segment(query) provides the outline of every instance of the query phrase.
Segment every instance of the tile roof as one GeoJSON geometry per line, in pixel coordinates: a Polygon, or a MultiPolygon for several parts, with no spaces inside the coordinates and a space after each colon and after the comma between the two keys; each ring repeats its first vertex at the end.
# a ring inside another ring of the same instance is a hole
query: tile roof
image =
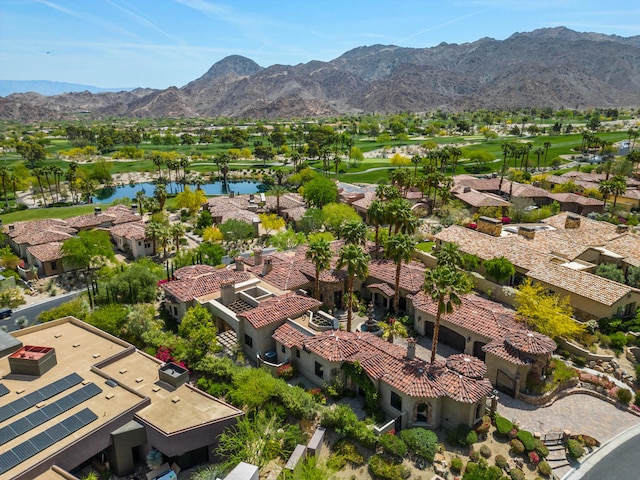
{"type": "Polygon", "coordinates": [[[167,294],[171,295],[181,302],[187,302],[200,297],[218,292],[222,283],[232,282],[237,283],[249,280],[253,276],[248,272],[244,272],[227,269],[218,269],[205,265],[194,265],[196,266],[182,267],[174,272],[175,279],[163,284],[162,287],[167,294]]]}
{"type": "Polygon", "coordinates": [[[604,202],[600,200],[579,195],[572,193],[552,193],[548,195],[552,200],[556,200],[560,203],[574,203],[579,205],[588,206],[603,206],[604,202]]]}
{"type": "Polygon", "coordinates": [[[473,189],[466,190],[462,186],[462,190],[454,191],[454,196],[463,202],[473,207],[479,208],[480,207],[509,207],[511,203],[494,194],[481,192],[473,189]]]}
{"type": "MultiPolygon", "coordinates": [[[[458,175],[453,177],[454,183],[456,186],[460,185],[469,187],[477,191],[493,191],[497,192],[499,189],[500,181],[500,177],[492,178],[480,178],[474,177],[467,175],[458,175]]],[[[507,181],[508,180],[503,180],[503,186],[507,181]]]]}
{"type": "MultiPolygon", "coordinates": [[[[424,265],[418,262],[413,261],[407,264],[402,263],[401,267],[400,280],[399,284],[400,288],[409,292],[417,292],[421,290],[424,283],[424,273],[425,269],[424,265]]],[[[372,260],[369,264],[369,278],[373,278],[384,282],[391,286],[395,286],[396,266],[394,262],[387,260],[372,260]]]]}
{"type": "Polygon", "coordinates": [[[36,245],[65,240],[71,238],[75,231],[74,229],[68,226],[66,221],[57,219],[47,219],[43,220],[26,221],[9,224],[4,227],[5,233],[17,244],[36,245]]]}
{"type": "Polygon", "coordinates": [[[533,279],[546,284],[552,287],[556,287],[566,291],[575,296],[587,298],[607,306],[611,306],[631,292],[636,292],[640,294],[640,290],[628,286],[584,271],[578,271],[559,265],[550,262],[541,265],[536,269],[528,272],[528,276],[533,279]]]}
{"type": "Polygon", "coordinates": [[[496,356],[516,365],[527,365],[532,363],[532,359],[528,358],[524,353],[518,351],[507,345],[503,339],[496,339],[483,346],[482,349],[485,353],[490,353],[496,356]]]}
{"type": "Polygon", "coordinates": [[[143,222],[138,217],[139,221],[126,223],[121,224],[112,226],[107,229],[113,236],[121,237],[127,239],[140,240],[144,240],[146,237],[145,230],[145,226],[143,222]]]}
{"type": "MultiPolygon", "coordinates": [[[[442,320],[489,339],[503,338],[510,331],[526,331],[523,325],[516,320],[515,311],[506,308],[500,304],[483,298],[475,294],[466,294],[461,299],[461,304],[455,308],[453,312],[442,316],[442,320]]],[[[416,310],[426,313],[435,318],[437,311],[437,304],[425,292],[419,292],[408,297],[412,302],[416,310]]]]}
{"type": "Polygon", "coordinates": [[[311,336],[310,334],[306,334],[296,328],[289,323],[285,323],[276,329],[272,337],[278,342],[290,349],[296,347],[300,349],[305,339],[311,336]]]}
{"type": "Polygon", "coordinates": [[[298,317],[309,310],[315,310],[321,306],[321,302],[311,297],[293,292],[289,292],[283,295],[272,297],[260,302],[258,306],[252,309],[237,315],[240,318],[244,318],[256,329],[271,325],[285,319],[298,317]]]}
{"type": "Polygon", "coordinates": [[[371,284],[367,285],[368,290],[369,289],[376,289],[380,291],[385,295],[388,297],[392,297],[395,295],[395,291],[392,287],[385,283],[377,283],[375,284],[371,284]]]}
{"type": "MultiPolygon", "coordinates": [[[[299,334],[285,324],[277,329],[273,336],[281,343],[285,342],[332,362],[358,362],[369,377],[376,381],[384,382],[393,388],[407,395],[418,398],[436,398],[445,396],[464,403],[474,403],[491,393],[493,387],[487,379],[468,377],[447,366],[446,362],[438,361],[433,365],[421,358],[408,359],[406,355],[407,351],[405,347],[389,343],[367,332],[349,332],[337,330],[324,332],[315,336],[300,338],[299,334]]],[[[472,374],[477,375],[480,369],[474,369],[472,374]]]]}
{"type": "Polygon", "coordinates": [[[640,234],[636,234],[631,232],[627,232],[612,240],[604,245],[606,249],[610,250],[623,256],[624,261],[630,264],[640,265],[640,234]]]}
{"type": "Polygon", "coordinates": [[[73,217],[67,219],[67,224],[71,227],[78,229],[96,227],[103,225],[112,224],[114,217],[110,215],[106,215],[105,213],[97,214],[89,213],[91,214],[87,214],[73,217]]]}
{"type": "Polygon", "coordinates": [[[553,353],[557,347],[556,343],[550,338],[536,332],[528,331],[517,331],[513,330],[508,333],[505,338],[505,343],[517,350],[532,355],[547,355],[553,353]]]}
{"type": "MultiPolygon", "coordinates": [[[[262,264],[249,267],[249,270],[264,281],[273,285],[282,290],[295,290],[306,287],[310,284],[310,278],[301,271],[303,264],[306,260],[301,256],[299,250],[291,252],[274,252],[263,256],[262,264]],[[271,270],[264,274],[264,263],[269,260],[271,261],[271,270]]],[[[254,256],[251,260],[255,260],[254,256]]],[[[313,272],[313,279],[315,274],[313,272]]]]}
{"type": "Polygon", "coordinates": [[[460,374],[473,378],[483,378],[487,372],[486,364],[478,358],[473,356],[462,354],[457,354],[451,356],[446,359],[446,364],[448,368],[460,374]]]}
{"type": "Polygon", "coordinates": [[[58,260],[62,258],[61,248],[62,244],[61,242],[53,242],[51,243],[42,244],[38,245],[34,245],[27,247],[27,251],[34,257],[43,262],[47,262],[54,261],[58,260]]]}

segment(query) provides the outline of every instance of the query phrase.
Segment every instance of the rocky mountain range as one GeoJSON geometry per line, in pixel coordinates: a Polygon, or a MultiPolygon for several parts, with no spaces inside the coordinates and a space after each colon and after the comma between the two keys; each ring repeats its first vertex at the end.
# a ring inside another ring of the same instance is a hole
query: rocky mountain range
{"type": "Polygon", "coordinates": [[[405,48],[388,45],[358,47],[329,62],[313,61],[295,66],[275,65],[265,68],[245,57],[234,55],[215,63],[204,75],[180,88],[171,87],[164,90],[138,89],[126,92],[90,93],[68,93],[49,97],[33,93],[13,94],[0,99],[0,119],[29,122],[33,121],[84,118],[164,118],[223,116],[245,118],[294,118],[370,112],[388,113],[399,111],[425,112],[435,110],[460,111],[470,109],[507,109],[523,107],[581,108],[592,107],[635,107],[640,105],[640,36],[624,37],[594,33],[581,33],[559,27],[515,34],[504,40],[482,38],[472,43],[456,44],[443,43],[433,48],[405,48]]]}

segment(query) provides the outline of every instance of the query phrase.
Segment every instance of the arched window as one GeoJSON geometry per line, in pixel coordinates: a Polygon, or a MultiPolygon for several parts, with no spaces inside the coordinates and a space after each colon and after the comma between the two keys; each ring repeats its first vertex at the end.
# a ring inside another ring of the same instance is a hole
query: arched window
{"type": "Polygon", "coordinates": [[[431,406],[427,403],[421,403],[417,405],[416,412],[416,423],[423,423],[427,424],[431,423],[431,406]]]}

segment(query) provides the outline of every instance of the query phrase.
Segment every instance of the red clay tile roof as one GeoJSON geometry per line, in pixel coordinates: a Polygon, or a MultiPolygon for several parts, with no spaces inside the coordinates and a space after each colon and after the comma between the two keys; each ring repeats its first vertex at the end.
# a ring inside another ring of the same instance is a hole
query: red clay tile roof
{"type": "Polygon", "coordinates": [[[550,338],[544,335],[535,332],[515,331],[510,331],[505,338],[505,343],[510,346],[522,352],[534,355],[542,355],[551,354],[557,347],[556,343],[550,338]]]}
{"type": "Polygon", "coordinates": [[[511,206],[511,203],[494,194],[481,192],[476,190],[471,189],[467,191],[464,190],[465,187],[455,187],[459,190],[453,192],[454,196],[463,202],[473,207],[479,208],[480,207],[507,207],[511,206]]]}
{"type": "Polygon", "coordinates": [[[306,338],[310,337],[310,334],[306,334],[297,329],[289,323],[286,323],[277,328],[272,336],[276,341],[288,348],[295,348],[293,347],[301,348],[303,343],[306,338]]]}
{"type": "Polygon", "coordinates": [[[205,265],[197,265],[178,269],[174,274],[176,279],[163,284],[162,287],[167,293],[182,302],[187,302],[203,296],[212,294],[219,291],[222,284],[228,282],[239,283],[250,279],[253,276],[248,272],[240,272],[235,270],[225,269],[218,269],[205,265]]]}
{"type": "MultiPolygon", "coordinates": [[[[466,377],[448,367],[444,361],[438,361],[433,365],[421,358],[407,359],[405,347],[389,343],[367,332],[348,332],[337,330],[324,332],[318,335],[305,337],[286,324],[277,329],[273,336],[280,343],[301,348],[331,362],[358,362],[371,379],[386,383],[398,391],[416,398],[434,398],[446,396],[460,402],[471,403],[478,401],[491,392],[493,387],[487,379],[466,377]]],[[[480,360],[472,360],[470,369],[476,376],[482,369],[475,364],[480,360]]]]}
{"type": "Polygon", "coordinates": [[[479,358],[463,354],[458,354],[450,356],[446,360],[446,364],[448,368],[458,373],[471,378],[483,378],[487,371],[485,363],[481,360],[479,358]]]}
{"type": "Polygon", "coordinates": [[[237,315],[240,318],[244,318],[256,329],[271,325],[287,318],[295,318],[310,310],[315,310],[320,307],[322,303],[311,297],[293,292],[289,292],[280,296],[272,297],[260,302],[258,306],[252,309],[237,315]]]}
{"type": "Polygon", "coordinates": [[[385,295],[388,297],[392,297],[395,295],[395,291],[392,287],[385,283],[376,283],[378,284],[373,284],[367,285],[367,288],[372,289],[376,289],[380,291],[385,295]]]}
{"type": "MultiPolygon", "coordinates": [[[[413,293],[420,291],[424,283],[424,274],[425,268],[423,264],[413,261],[408,264],[401,264],[401,270],[399,287],[404,290],[413,293]]],[[[372,260],[369,264],[369,278],[380,280],[390,285],[395,285],[396,266],[394,262],[386,260],[372,260]]]]}
{"type": "Polygon", "coordinates": [[[597,199],[586,197],[572,193],[552,193],[548,195],[552,200],[556,200],[560,203],[573,203],[586,206],[600,206],[605,205],[603,201],[597,199]]]}
{"type": "MultiPolygon", "coordinates": [[[[310,278],[301,272],[305,262],[304,257],[301,258],[298,251],[293,252],[276,252],[263,256],[262,264],[253,266],[249,268],[252,273],[267,282],[283,290],[295,290],[306,287],[310,284],[310,278]],[[264,264],[268,258],[271,262],[271,269],[268,273],[264,274],[264,264]]],[[[255,257],[252,257],[251,261],[255,261],[255,257]]]]}
{"type": "MultiPolygon", "coordinates": [[[[480,335],[488,339],[504,338],[505,334],[512,330],[524,330],[524,326],[516,321],[515,312],[504,307],[500,304],[485,299],[474,294],[469,294],[462,297],[461,305],[457,306],[452,313],[442,315],[442,321],[448,322],[462,328],[480,335]]],[[[422,291],[414,295],[408,295],[417,311],[424,312],[435,318],[437,311],[437,304],[422,291]]]]}
{"type": "Polygon", "coordinates": [[[112,226],[107,229],[113,236],[121,237],[127,239],[139,240],[143,240],[147,238],[145,232],[145,224],[141,221],[136,222],[130,222],[112,226]]]}
{"type": "Polygon", "coordinates": [[[58,260],[62,258],[61,248],[62,244],[61,242],[46,243],[48,244],[35,245],[27,247],[27,251],[34,257],[43,262],[47,262],[54,261],[58,260]]]}
{"type": "Polygon", "coordinates": [[[533,361],[526,357],[523,353],[518,351],[507,345],[503,339],[496,339],[482,347],[483,351],[494,355],[511,363],[518,365],[529,365],[533,361]]]}

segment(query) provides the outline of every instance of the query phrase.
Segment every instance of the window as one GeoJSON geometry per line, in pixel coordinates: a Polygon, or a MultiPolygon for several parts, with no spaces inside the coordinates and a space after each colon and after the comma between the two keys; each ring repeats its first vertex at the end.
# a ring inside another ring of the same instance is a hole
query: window
{"type": "Polygon", "coordinates": [[[401,397],[394,392],[391,392],[391,399],[390,403],[392,407],[399,411],[402,411],[402,401],[401,397]]]}
{"type": "Polygon", "coordinates": [[[429,409],[429,405],[426,403],[422,403],[417,406],[416,415],[416,422],[419,423],[426,423],[426,424],[430,423],[430,419],[429,418],[430,414],[429,409]]]}
{"type": "Polygon", "coordinates": [[[173,306],[173,312],[174,316],[177,316],[178,315],[178,311],[176,306],[173,306]]]}
{"type": "Polygon", "coordinates": [[[322,364],[315,362],[315,375],[319,377],[319,378],[323,378],[324,377],[323,368],[322,364]]]}
{"type": "Polygon", "coordinates": [[[284,353],[285,353],[285,347],[283,344],[281,347],[281,352],[284,353]]]}
{"type": "Polygon", "coordinates": [[[151,248],[151,243],[145,243],[145,248],[151,248]]]}
{"type": "Polygon", "coordinates": [[[138,246],[141,246],[142,244],[142,242],[140,241],[138,241],[138,246]]]}
{"type": "Polygon", "coordinates": [[[296,357],[299,358],[300,358],[300,350],[298,349],[296,349],[296,357]]]}
{"type": "Polygon", "coordinates": [[[251,348],[253,347],[253,342],[252,337],[248,336],[250,335],[245,334],[244,339],[246,345],[251,348]]]}
{"type": "Polygon", "coordinates": [[[51,262],[51,269],[53,270],[57,270],[57,262],[51,262]]]}

